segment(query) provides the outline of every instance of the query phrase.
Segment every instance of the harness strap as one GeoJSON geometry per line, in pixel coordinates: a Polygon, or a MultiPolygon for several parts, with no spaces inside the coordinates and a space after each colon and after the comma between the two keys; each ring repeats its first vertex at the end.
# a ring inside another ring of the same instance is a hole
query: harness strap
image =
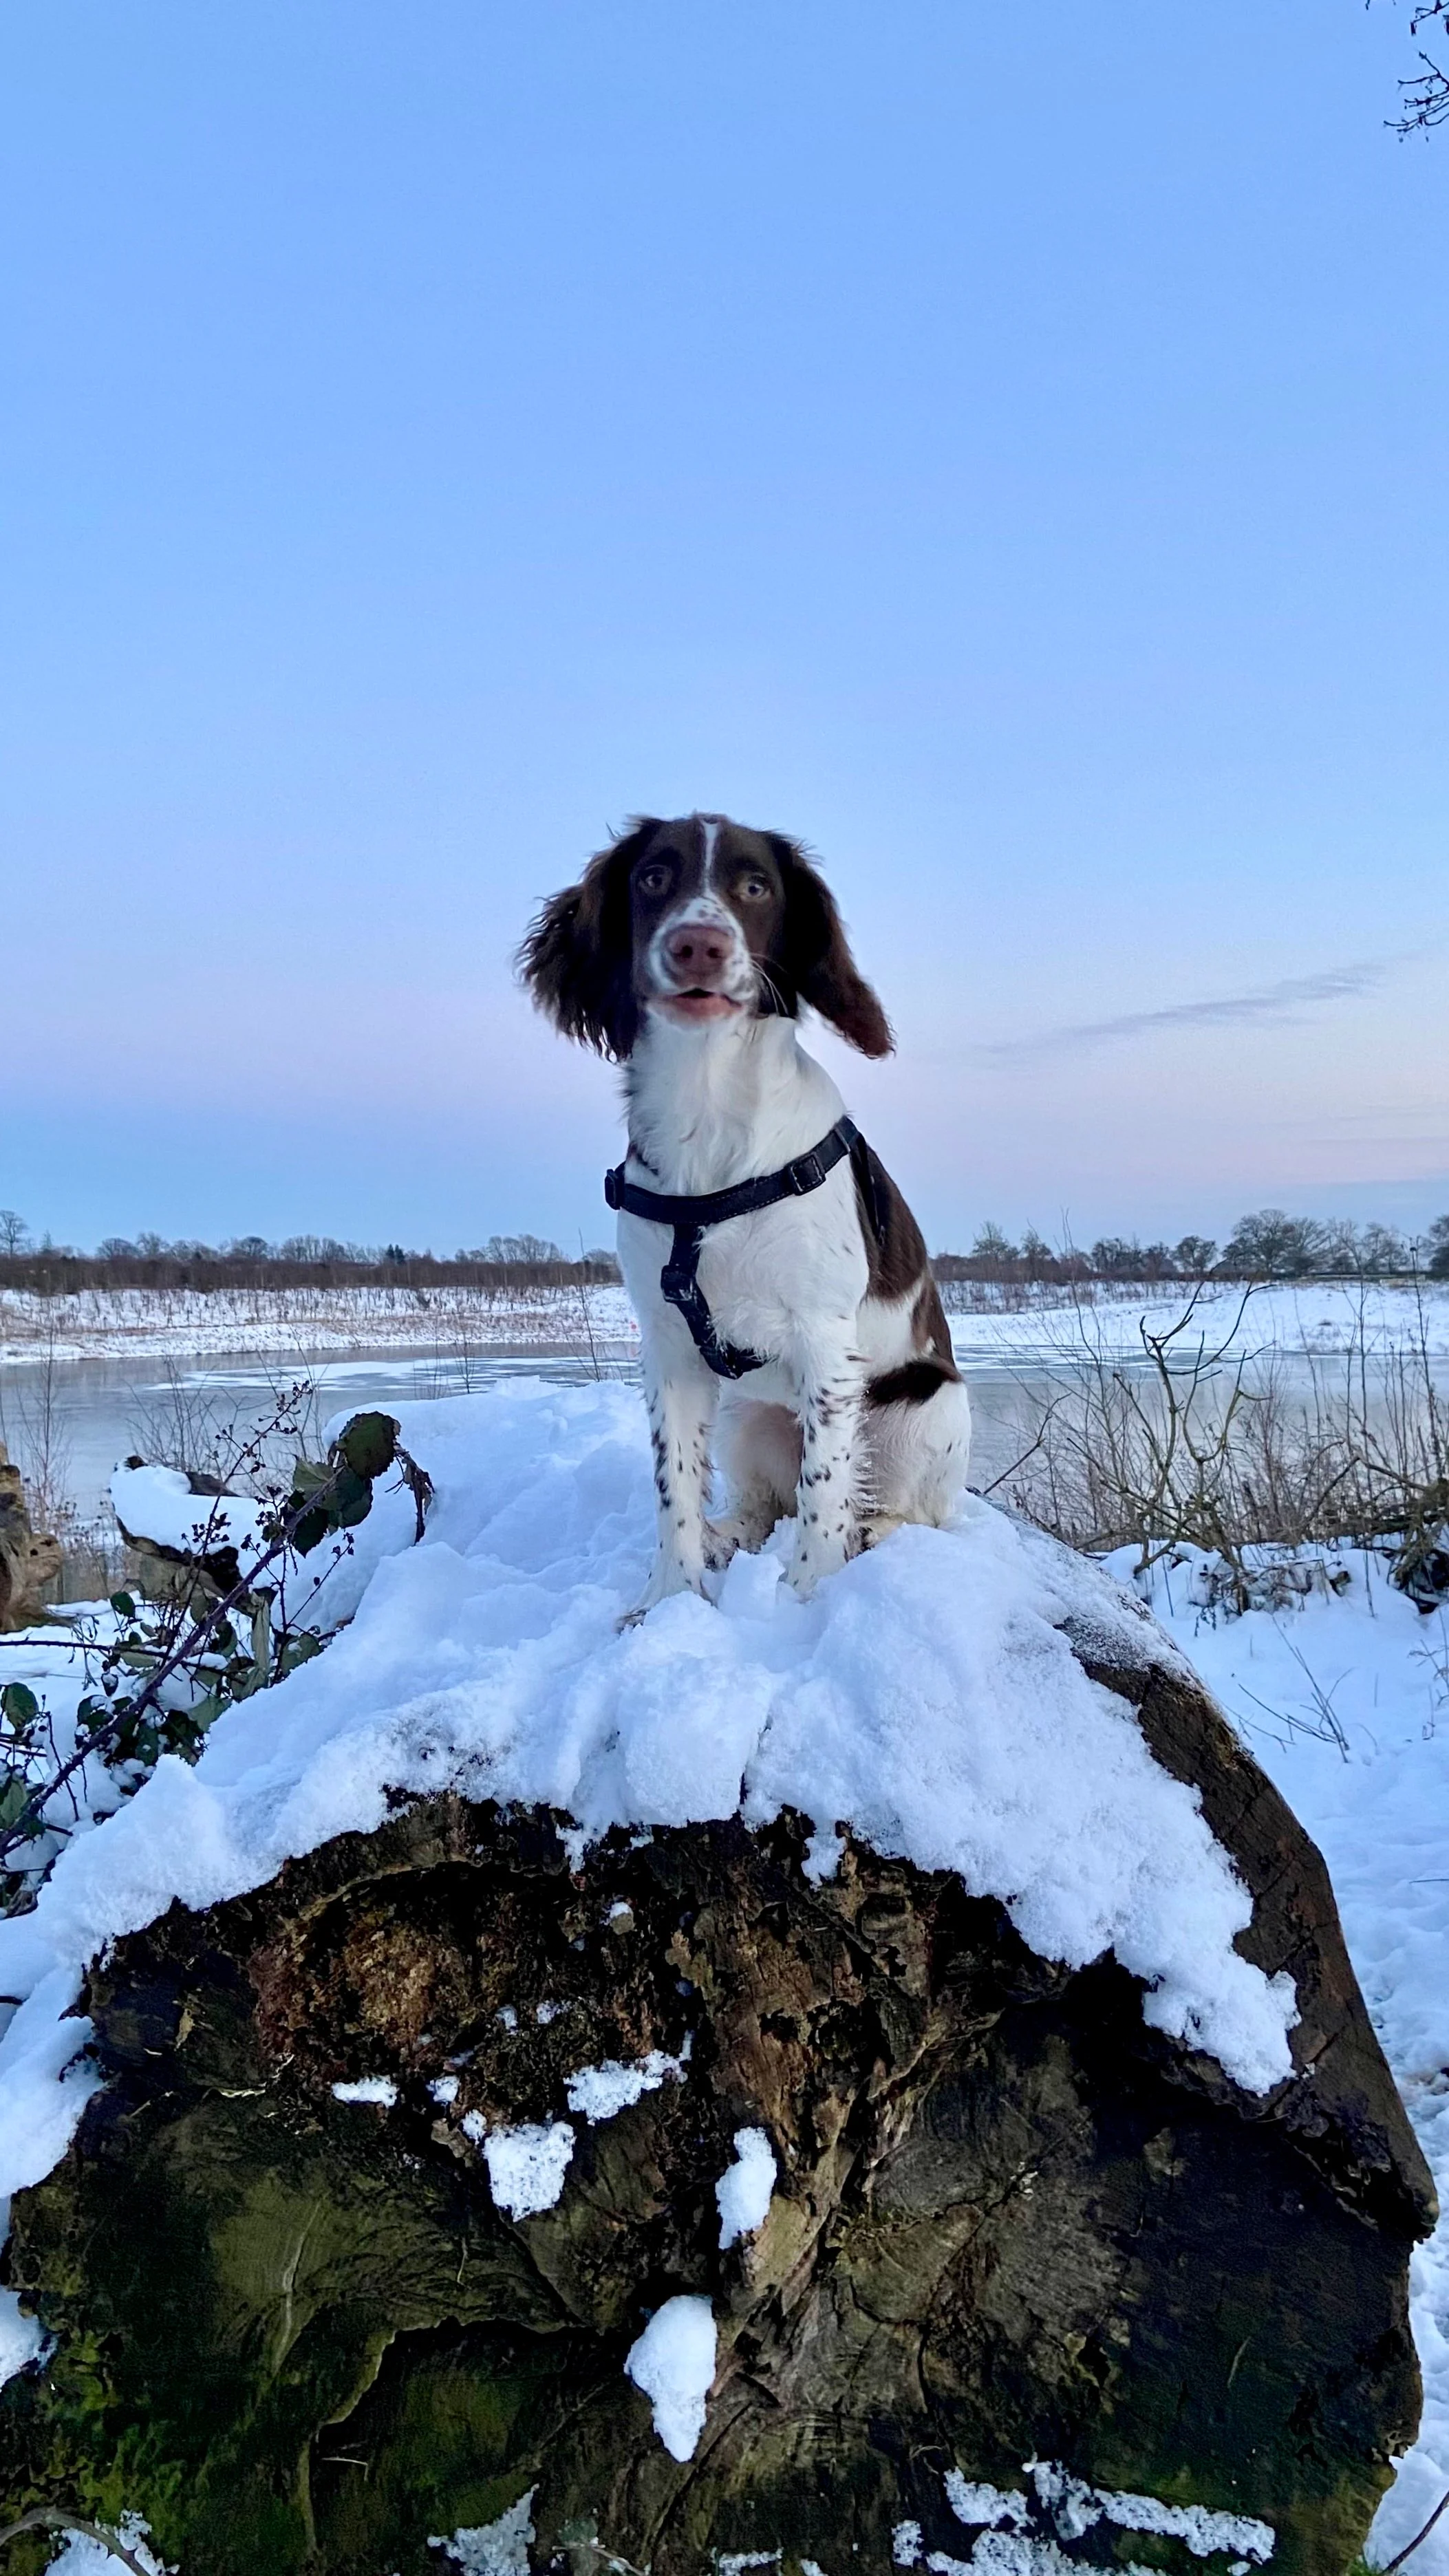
{"type": "Polygon", "coordinates": [[[811,1192],[822,1185],[832,1168],[864,1142],[852,1120],[843,1116],[816,1147],[779,1170],[714,1193],[680,1196],[654,1192],[626,1180],[624,1163],[606,1172],[604,1188],[607,1205],[673,1228],[673,1246],[660,1274],[661,1295],[680,1312],[702,1357],[716,1375],[734,1380],[768,1364],[766,1357],[722,1341],[698,1281],[698,1264],[705,1233],[713,1226],[811,1192]]]}
{"type": "Polygon", "coordinates": [[[605,1173],[604,1192],[607,1205],[671,1227],[705,1228],[815,1190],[858,1140],[859,1132],[851,1118],[842,1117],[816,1147],[794,1159],[779,1171],[747,1180],[729,1189],[697,1195],[671,1195],[652,1191],[626,1180],[624,1162],[605,1173]]]}
{"type": "Polygon", "coordinates": [[[698,1280],[698,1264],[704,1233],[702,1228],[682,1226],[674,1228],[672,1250],[662,1270],[660,1282],[662,1296],[680,1312],[702,1357],[716,1375],[735,1381],[767,1364],[763,1355],[722,1341],[698,1280]]]}

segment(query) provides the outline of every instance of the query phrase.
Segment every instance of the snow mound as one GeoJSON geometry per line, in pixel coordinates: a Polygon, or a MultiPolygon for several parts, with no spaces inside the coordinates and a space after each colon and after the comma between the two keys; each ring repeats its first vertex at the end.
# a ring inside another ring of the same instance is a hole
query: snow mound
{"type": "Polygon", "coordinates": [[[668,2079],[682,2077],[685,2059],[655,2050],[633,2066],[614,2059],[579,2069],[567,2079],[566,2093],[569,2109],[593,2125],[609,2120],[641,2098],[645,2092],[656,2090],[668,2079]]]}
{"type": "Polygon", "coordinates": [[[742,2236],[752,2234],[762,2227],[769,2212],[777,2174],[777,2161],[764,2130],[745,2126],[734,2133],[735,2159],[714,2186],[720,2219],[720,2248],[725,2251],[742,2236]]]}
{"type": "Polygon", "coordinates": [[[569,2123],[525,2124],[488,2131],[480,2113],[468,2113],[461,2124],[466,2134],[483,2149],[494,2203],[515,2220],[537,2214],[557,2204],[575,2145],[575,2134],[569,2123]]]}
{"type": "Polygon", "coordinates": [[[21,2309],[18,2293],[7,2288],[0,2288],[0,2386],[36,2361],[45,2349],[47,2338],[39,2319],[21,2309]]]}
{"type": "Polygon", "coordinates": [[[340,2102],[351,2104],[369,2104],[387,2108],[395,2107],[398,2097],[397,2084],[391,2077],[375,2076],[334,2083],[331,2089],[334,2098],[340,2102]]]}
{"type": "Polygon", "coordinates": [[[710,2300],[696,2294],[680,2294],[662,2304],[626,2356],[626,2373],[651,2401],[654,2426],[663,2445],[677,2461],[692,2458],[704,2427],[708,2393],[717,2367],[717,2337],[710,2300]]]}
{"type": "Polygon", "coordinates": [[[652,1486],[643,1406],[632,1389],[529,1383],[401,1410],[403,1441],[433,1476],[437,1499],[419,1547],[406,1494],[381,1491],[342,1577],[355,1617],[324,1654],[218,1719],[195,1768],[168,1756],[128,1806],[67,1844],[32,1914],[0,1921],[0,1993],[30,1997],[0,2044],[0,2194],[39,2180],[63,2152],[95,2079],[82,2067],[62,2075],[89,2034],[69,2013],[85,1964],[107,1941],[152,1922],[175,1900],[197,1910],[262,1885],[291,1857],[386,1820],[389,1791],[442,1791],[565,1810],[581,1844],[617,1825],[644,1828],[731,1817],[761,1826],[789,1806],[813,1822],[815,1866],[832,1865],[842,1824],[883,1854],[958,1873],[971,1892],[997,1898],[1037,1953],[1078,1968],[1110,1951],[1143,1982],[1146,2019],[1214,2056],[1242,2087],[1261,2093],[1290,2073],[1291,1981],[1266,1978],[1233,1948],[1252,1904],[1189,1790],[1154,1763],[1126,1702],[1086,1678],[1062,1625],[1132,1666],[1175,1652],[1109,1575],[975,1499],[952,1531],[905,1528],[799,1603],[782,1585],[784,1534],[722,1578],[718,1607],[686,1595],[620,1634],[616,1622],[642,1591],[652,1546],[652,1486]]]}
{"type": "Polygon", "coordinates": [[[443,2551],[467,2576],[529,2576],[529,2545],[536,2537],[532,2514],[535,2486],[490,2525],[459,2528],[450,2538],[431,2536],[429,2546],[443,2551]]]}
{"type": "Polygon", "coordinates": [[[110,1495],[119,1523],[128,1535],[185,1554],[199,1551],[209,1554],[233,1547],[242,1563],[264,1553],[264,1506],[246,1498],[196,1493],[183,1472],[161,1465],[119,1466],[110,1479],[110,1495]]]}

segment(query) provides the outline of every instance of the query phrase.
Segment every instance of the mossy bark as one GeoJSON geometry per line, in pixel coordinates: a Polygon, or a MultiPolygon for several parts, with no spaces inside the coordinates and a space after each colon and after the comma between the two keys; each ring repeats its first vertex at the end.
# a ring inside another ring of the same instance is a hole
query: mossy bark
{"type": "MultiPolygon", "coordinates": [[[[444,2564],[434,2538],[488,2523],[531,2492],[535,2564],[593,2565],[589,2537],[659,2576],[707,2567],[716,2553],[781,2550],[785,2567],[889,2569],[897,2524],[919,2522],[925,2551],[970,2554],[942,2483],[946,2469],[1020,2490],[1025,2461],[1051,2458],[1096,2484],[1263,2518],[1284,2576],[1341,2576],[1419,2407],[1405,2303],[1408,2250],[1431,2216],[1430,2188],[1352,1979],[1319,1857],[1203,1697],[1180,1677],[1149,1669],[1104,1677],[1133,1699],[1158,1757],[1191,1778],[1259,1901],[1245,1950],[1299,1980],[1298,2079],[1263,2101],[1143,2024],[1139,1987],[1110,1961],[1074,1975],[1029,1953],[1000,1907],[854,1846],[831,1884],[808,1883],[797,1819],[752,1836],[736,1822],[615,1838],[573,1870],[552,1819],[435,1799],[288,1867],[270,1887],[198,1917],[177,1909],[94,1971],[88,2000],[107,2077],[62,2168],[16,2202],[8,2276],[58,2338],[49,2364],[11,2384],[0,2407],[3,2507],[61,2501],[110,2520],[137,2509],[187,2576],[414,2576],[444,2564]],[[558,2118],[572,2069],[689,2044],[685,2073],[578,2138],[558,2206],[514,2224],[495,2208],[466,2114],[494,2123],[558,2118]],[[721,2365],[697,2456],[681,2465],[662,2446],[623,2362],[648,2310],[683,2289],[714,2301],[721,2365]],[[769,2132],[780,2176],[763,2230],[721,2254],[714,2189],[742,2124],[769,2132]],[[394,2108],[338,2103],[330,2086],[366,2073],[395,2079],[394,2108]]],[[[1118,2556],[1184,2571],[1201,2566],[1179,2543],[1117,2532],[1118,2556]]],[[[1066,2552],[1110,2565],[1103,2525],[1066,2552]]]]}

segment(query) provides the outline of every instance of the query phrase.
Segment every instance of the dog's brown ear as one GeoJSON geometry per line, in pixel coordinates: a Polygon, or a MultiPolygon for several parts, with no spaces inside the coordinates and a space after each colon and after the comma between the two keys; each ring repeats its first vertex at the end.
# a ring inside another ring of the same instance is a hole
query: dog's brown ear
{"type": "Polygon", "coordinates": [[[785,892],[785,912],[778,960],[794,996],[817,1010],[847,1041],[868,1057],[882,1057],[893,1051],[893,1034],[879,999],[857,970],[833,897],[797,842],[773,833],[769,838],[782,870],[785,892]]]}
{"type": "Polygon", "coordinates": [[[633,861],[658,826],[655,818],[638,818],[629,831],[592,859],[581,881],[552,898],[539,912],[518,951],[517,968],[532,999],[563,1034],[621,1062],[630,1055],[637,1035],[638,1011],[634,993],[629,879],[633,861]]]}

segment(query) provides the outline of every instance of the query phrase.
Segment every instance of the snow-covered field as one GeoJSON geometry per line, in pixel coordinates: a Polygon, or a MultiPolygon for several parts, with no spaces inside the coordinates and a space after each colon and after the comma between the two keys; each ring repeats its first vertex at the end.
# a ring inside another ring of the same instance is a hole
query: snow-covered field
{"type": "MultiPolygon", "coordinates": [[[[615,1621],[642,1589],[651,1535],[651,1489],[642,1407],[628,1388],[530,1383],[403,1409],[405,1442],[434,1475],[438,1500],[419,1548],[406,1496],[383,1493],[333,1582],[335,1615],[355,1614],[325,1655],[219,1719],[195,1770],[168,1758],[128,1806],[70,1841],[32,1913],[0,1922],[0,1992],[25,1997],[0,2043],[0,2193],[34,2183],[62,2153],[96,2078],[76,2053],[85,2025],[63,2019],[87,1960],[109,1938],[154,1919],[175,1896],[198,1908],[265,1881],[287,1856],[382,1821],[387,1786],[546,1802],[571,1812],[584,1839],[620,1820],[644,1825],[797,1806],[815,1821],[811,1867],[832,1868],[837,1823],[999,1897],[1042,1954],[1079,1963],[1110,1949],[1144,1980],[1147,2016],[1210,2049],[1248,2086],[1262,2090],[1284,2069],[1291,1997],[1232,1950],[1245,1900],[1188,1794],[1150,1761],[1129,1711],[1085,1680],[1056,1627],[1070,1610],[1142,1653],[1150,1634],[1114,1560],[1117,1583],[974,1498],[954,1531],[905,1530],[801,1604],[779,1585],[784,1535],[723,1577],[718,1608],[681,1598],[620,1635],[615,1621]]],[[[1195,1570],[1186,1560],[1158,1575],[1153,1606],[1326,1852],[1368,2004],[1442,2189],[1449,2198],[1449,1845],[1449,1634],[1442,1613],[1424,1620],[1361,1552],[1346,1552],[1302,1608],[1227,1622],[1194,1606],[1195,1570]]],[[[1415,2264],[1415,2319],[1427,2384],[1424,2428],[1375,2527],[1380,2559],[1404,2544],[1449,2482],[1449,2247],[1437,2239],[1415,2264]]],[[[76,1679],[53,1631],[6,1658],[6,1676],[46,1688],[62,1737],[76,1679]]],[[[34,2351],[34,2328],[0,2301],[0,2361],[18,2368],[34,2351]]],[[[1449,2518],[1415,2561],[1421,2576],[1449,2576],[1449,2518]]]]}
{"type": "MultiPolygon", "coordinates": [[[[381,1349],[636,1344],[637,1326],[622,1287],[604,1286],[506,1291],[386,1288],[191,1291],[91,1290],[50,1298],[12,1293],[0,1296],[0,1364],[97,1358],[213,1356],[381,1349]]],[[[1449,1285],[1329,1283],[1256,1288],[1238,1324],[1234,1348],[1325,1355],[1423,1348],[1449,1361],[1449,1285]]],[[[1170,1282],[1151,1292],[1101,1293],[1075,1304],[1061,1291],[1054,1302],[950,1316],[957,1354],[967,1365],[1034,1360],[1045,1365],[1087,1348],[1109,1355],[1140,1356],[1142,1323],[1157,1331],[1182,1311],[1190,1291],[1170,1282]]],[[[1217,1283],[1199,1300],[1193,1330],[1215,1344],[1230,1332],[1243,1304],[1242,1291],[1217,1283]]]]}
{"type": "MultiPolygon", "coordinates": [[[[1213,1350],[1325,1357],[1422,1351],[1431,1359],[1449,1361],[1449,1282],[1425,1283],[1419,1290],[1406,1283],[1311,1282],[1257,1287],[1245,1298],[1243,1289],[1216,1282],[1198,1299],[1183,1342],[1191,1349],[1201,1339],[1213,1350]]],[[[1178,1283],[1159,1290],[1106,1297],[1076,1305],[1066,1302],[1018,1310],[950,1315],[953,1343],[961,1361],[1058,1361],[1087,1353],[1116,1358],[1143,1357],[1143,1330],[1158,1334],[1184,1312],[1192,1293],[1178,1283]]]]}
{"type": "Polygon", "coordinates": [[[637,1327],[622,1288],[604,1283],[581,1289],[566,1287],[499,1291],[459,1288],[232,1289],[196,1290],[89,1289],[49,1298],[12,1292],[0,1296],[0,1365],[84,1359],[208,1357],[272,1352],[288,1356],[388,1348],[578,1347],[637,1339],[637,1327]]]}

